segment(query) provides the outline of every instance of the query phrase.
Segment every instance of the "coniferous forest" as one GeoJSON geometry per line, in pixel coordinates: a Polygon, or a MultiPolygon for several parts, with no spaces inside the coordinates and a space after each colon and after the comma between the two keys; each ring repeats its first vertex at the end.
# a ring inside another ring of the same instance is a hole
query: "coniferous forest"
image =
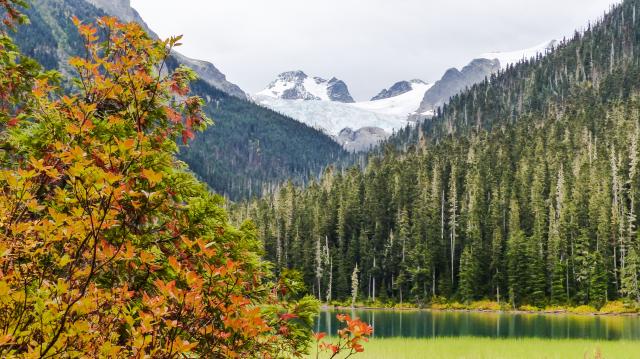
{"type": "Polygon", "coordinates": [[[400,132],[378,150],[348,170],[328,169],[321,179],[304,188],[287,183],[263,198],[233,206],[233,217],[237,219],[254,218],[266,248],[267,257],[279,269],[300,269],[311,292],[324,301],[350,299],[354,267],[359,269],[359,298],[423,304],[436,298],[465,301],[492,299],[512,305],[569,305],[590,304],[597,307],[613,299],[639,300],[640,246],[638,214],[640,210],[640,171],[638,167],[640,132],[640,1],[626,0],[598,21],[561,43],[550,55],[522,62],[457,95],[431,119],[400,132]]]}

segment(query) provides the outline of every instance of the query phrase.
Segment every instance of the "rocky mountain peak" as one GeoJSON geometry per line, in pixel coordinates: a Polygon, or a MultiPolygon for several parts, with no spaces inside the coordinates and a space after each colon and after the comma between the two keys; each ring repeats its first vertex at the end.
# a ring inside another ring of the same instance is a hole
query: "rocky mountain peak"
{"type": "Polygon", "coordinates": [[[419,79],[413,79],[409,81],[400,81],[394,84],[388,89],[384,89],[379,93],[370,100],[375,101],[389,98],[398,96],[413,90],[415,85],[426,85],[426,82],[419,79]]]}
{"type": "Polygon", "coordinates": [[[371,101],[375,101],[384,99],[397,96],[404,93],[408,92],[412,90],[411,82],[407,81],[401,81],[392,85],[389,89],[385,89],[381,90],[378,94],[371,99],[371,101]]]}
{"type": "Polygon", "coordinates": [[[289,100],[301,100],[312,101],[321,100],[348,103],[353,103],[354,101],[350,94],[347,86],[343,81],[333,77],[329,81],[320,77],[310,77],[301,70],[283,72],[278,75],[276,79],[267,86],[267,88],[257,94],[265,96],[289,100]]]}
{"type": "Polygon", "coordinates": [[[347,103],[353,103],[355,102],[350,94],[347,86],[345,82],[334,77],[328,82],[327,88],[329,99],[332,101],[347,103]]]}
{"type": "Polygon", "coordinates": [[[303,71],[299,70],[294,70],[296,71],[290,71],[284,72],[278,75],[278,80],[286,81],[291,82],[300,82],[304,81],[308,77],[303,71]]]}

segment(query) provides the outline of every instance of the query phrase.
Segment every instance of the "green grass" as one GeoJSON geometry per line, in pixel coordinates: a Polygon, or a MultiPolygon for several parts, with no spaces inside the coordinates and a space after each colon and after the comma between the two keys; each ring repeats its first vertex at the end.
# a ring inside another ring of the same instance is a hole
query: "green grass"
{"type": "MultiPolygon", "coordinates": [[[[460,338],[446,338],[424,339],[396,338],[372,339],[365,346],[365,352],[351,357],[355,359],[419,359],[423,358],[432,359],[448,358],[485,359],[516,358],[521,359],[528,359],[553,358],[564,359],[577,358],[581,359],[592,358],[640,358],[640,341],[603,341],[569,340],[527,339],[497,339],[462,337],[460,338]]],[[[315,348],[313,354],[309,358],[315,358],[315,348]]],[[[322,359],[329,356],[321,356],[322,359]]]]}

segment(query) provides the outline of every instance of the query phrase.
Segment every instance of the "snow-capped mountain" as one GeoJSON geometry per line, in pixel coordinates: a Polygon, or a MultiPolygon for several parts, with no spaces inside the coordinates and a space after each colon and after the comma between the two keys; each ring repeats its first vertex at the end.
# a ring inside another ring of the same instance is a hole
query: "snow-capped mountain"
{"type": "Polygon", "coordinates": [[[299,100],[332,101],[346,103],[353,103],[354,101],[349,92],[347,85],[342,81],[334,77],[328,80],[318,77],[310,77],[302,71],[288,71],[280,74],[276,80],[269,84],[267,88],[257,94],[257,95],[270,97],[287,100],[299,100]]]}
{"type": "Polygon", "coordinates": [[[347,149],[353,151],[365,150],[392,134],[397,129],[407,126],[409,116],[419,105],[425,92],[431,85],[419,80],[403,81],[382,92],[386,95],[377,100],[358,102],[336,100],[336,96],[331,95],[331,80],[327,81],[316,77],[311,78],[301,71],[282,73],[264,90],[254,95],[254,101],[258,103],[332,135],[347,149]]]}

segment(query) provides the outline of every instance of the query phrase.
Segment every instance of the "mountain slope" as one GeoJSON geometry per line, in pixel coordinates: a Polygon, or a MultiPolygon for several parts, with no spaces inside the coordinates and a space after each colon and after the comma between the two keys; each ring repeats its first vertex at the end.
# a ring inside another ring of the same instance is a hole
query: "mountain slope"
{"type": "Polygon", "coordinates": [[[237,98],[215,88],[203,81],[197,81],[192,87],[193,93],[206,99],[206,113],[214,119],[215,124],[199,135],[182,152],[181,157],[195,173],[216,189],[224,189],[224,193],[235,199],[250,196],[258,196],[278,183],[292,178],[295,183],[301,184],[316,178],[326,166],[341,160],[345,155],[340,145],[320,131],[270,110],[237,98]]]}
{"type": "MultiPolygon", "coordinates": [[[[259,194],[271,184],[291,178],[298,184],[316,176],[324,168],[345,154],[341,147],[329,137],[319,131],[234,95],[222,88],[214,87],[210,77],[198,81],[193,87],[194,92],[207,101],[206,113],[215,120],[215,125],[197,137],[190,147],[182,148],[182,157],[191,165],[191,169],[211,186],[216,191],[235,199],[259,194]],[[313,144],[313,151],[308,147],[313,144]]],[[[34,0],[26,11],[32,25],[21,26],[15,36],[17,44],[28,55],[38,60],[48,69],[60,69],[63,73],[70,74],[71,70],[66,64],[70,56],[82,54],[82,41],[71,19],[73,15],[88,23],[104,15],[104,11],[82,0],[34,0]]],[[[173,57],[170,62],[173,68],[180,63],[173,57]]],[[[202,72],[213,69],[204,62],[202,72]]]]}
{"type": "Polygon", "coordinates": [[[500,64],[498,60],[479,59],[475,59],[460,70],[453,68],[446,71],[442,78],[433,85],[424,95],[419,107],[415,112],[420,116],[432,116],[437,108],[444,104],[453,96],[466,88],[484,80],[488,76],[496,72],[500,69],[500,64]]]}

